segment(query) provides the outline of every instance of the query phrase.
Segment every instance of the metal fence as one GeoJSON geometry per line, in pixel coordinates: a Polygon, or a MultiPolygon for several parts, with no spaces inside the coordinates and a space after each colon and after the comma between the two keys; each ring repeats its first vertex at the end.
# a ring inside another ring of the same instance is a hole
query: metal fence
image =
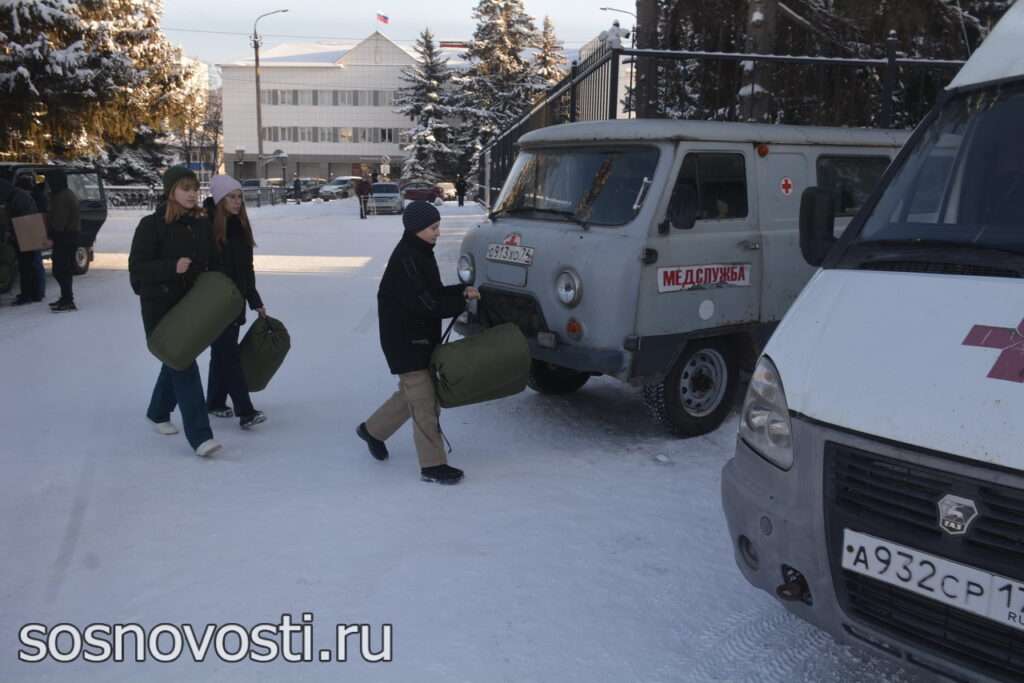
{"type": "MultiPolygon", "coordinates": [[[[162,187],[152,186],[131,186],[105,185],[104,188],[109,209],[139,209],[154,210],[162,198],[162,187]]],[[[289,188],[276,187],[243,188],[243,197],[247,205],[251,207],[258,207],[264,205],[273,205],[285,203],[289,188]]],[[[199,195],[202,202],[209,194],[208,185],[201,185],[199,195]]]]}
{"type": "Polygon", "coordinates": [[[569,75],[551,89],[528,113],[491,141],[482,151],[478,181],[480,199],[488,206],[495,200],[515,159],[519,137],[531,131],[560,123],[628,118],[678,118],[725,121],[764,121],[793,124],[876,127],[912,127],[926,115],[963,61],[916,59],[899,56],[894,35],[887,42],[885,58],[842,58],[689,51],[608,48],[596,51],[581,62],[573,64],[569,75]],[[635,106],[641,99],[647,99],[647,106],[635,106]],[[760,93],[770,93],[770,98],[757,99],[760,93]]]}

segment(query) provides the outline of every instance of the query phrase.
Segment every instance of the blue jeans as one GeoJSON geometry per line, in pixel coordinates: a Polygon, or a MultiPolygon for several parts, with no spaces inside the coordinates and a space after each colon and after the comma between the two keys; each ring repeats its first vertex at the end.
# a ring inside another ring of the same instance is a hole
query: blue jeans
{"type": "Polygon", "coordinates": [[[190,367],[182,371],[177,371],[163,364],[155,386],[147,413],[147,417],[154,422],[167,422],[176,405],[180,410],[186,437],[193,449],[214,436],[210,425],[198,365],[194,361],[190,367]]]}

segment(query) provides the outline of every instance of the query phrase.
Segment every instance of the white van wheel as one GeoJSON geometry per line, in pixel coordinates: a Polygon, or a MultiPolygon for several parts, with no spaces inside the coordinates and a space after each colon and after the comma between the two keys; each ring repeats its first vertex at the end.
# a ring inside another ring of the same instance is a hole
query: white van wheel
{"type": "Polygon", "coordinates": [[[76,248],[74,253],[73,270],[74,275],[83,275],[88,272],[90,264],[90,248],[81,246],[76,248]]]}
{"type": "Polygon", "coordinates": [[[731,345],[718,339],[692,343],[687,347],[662,384],[645,386],[644,397],[656,421],[667,423],[672,431],[681,436],[698,436],[712,431],[720,425],[731,410],[737,383],[737,359],[731,345]]]}
{"type": "Polygon", "coordinates": [[[541,394],[558,395],[572,393],[581,388],[589,380],[590,374],[578,372],[538,360],[532,360],[527,384],[534,390],[541,394]]]}

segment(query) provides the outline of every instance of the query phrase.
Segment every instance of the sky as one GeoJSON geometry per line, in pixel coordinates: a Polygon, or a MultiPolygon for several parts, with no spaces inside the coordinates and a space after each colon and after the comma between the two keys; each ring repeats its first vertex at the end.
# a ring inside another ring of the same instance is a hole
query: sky
{"type": "MultiPolygon", "coordinates": [[[[375,4],[349,1],[271,0],[166,0],[162,27],[171,41],[182,46],[188,56],[213,64],[229,62],[250,56],[251,49],[248,38],[255,18],[266,12],[286,8],[290,12],[265,18],[259,24],[264,47],[286,42],[314,42],[333,39],[345,40],[362,39],[377,29],[400,44],[411,44],[425,27],[429,27],[439,40],[463,40],[471,38],[475,25],[471,15],[477,0],[374,0],[375,4]],[[390,18],[388,26],[378,23],[375,16],[378,10],[390,18]]],[[[628,15],[600,11],[601,6],[614,6],[633,13],[636,5],[629,1],[601,0],[526,0],[525,6],[540,28],[544,15],[551,16],[557,36],[567,47],[578,47],[611,25],[612,19],[619,18],[624,28],[632,27],[633,19],[628,15]]]]}

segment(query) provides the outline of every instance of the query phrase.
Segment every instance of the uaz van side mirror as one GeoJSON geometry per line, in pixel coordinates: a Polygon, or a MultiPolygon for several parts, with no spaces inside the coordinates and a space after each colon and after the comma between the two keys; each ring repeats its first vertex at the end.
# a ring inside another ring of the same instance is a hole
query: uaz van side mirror
{"type": "Polygon", "coordinates": [[[806,188],[801,196],[799,234],[801,251],[806,262],[810,265],[817,267],[823,263],[828,253],[837,240],[834,235],[834,227],[835,215],[834,202],[831,192],[817,187],[806,188]]]}
{"type": "Polygon", "coordinates": [[[692,229],[696,223],[698,198],[696,188],[689,184],[683,184],[676,187],[669,208],[667,217],[673,226],[678,229],[687,230],[692,229]]]}

